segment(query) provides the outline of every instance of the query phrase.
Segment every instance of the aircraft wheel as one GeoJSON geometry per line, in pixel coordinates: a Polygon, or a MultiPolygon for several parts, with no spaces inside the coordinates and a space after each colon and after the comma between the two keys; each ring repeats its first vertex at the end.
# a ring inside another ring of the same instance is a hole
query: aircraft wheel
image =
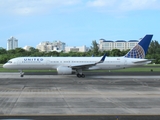
{"type": "Polygon", "coordinates": [[[84,78],[86,76],[83,74],[79,74],[78,72],[77,77],[80,78],[84,78]]]}
{"type": "Polygon", "coordinates": [[[82,76],[78,73],[77,76],[79,78],[82,76]]]}
{"type": "Polygon", "coordinates": [[[83,78],[85,78],[85,75],[83,74],[80,76],[83,78]]]}
{"type": "Polygon", "coordinates": [[[22,75],[19,76],[24,77],[23,73],[22,75]]]}

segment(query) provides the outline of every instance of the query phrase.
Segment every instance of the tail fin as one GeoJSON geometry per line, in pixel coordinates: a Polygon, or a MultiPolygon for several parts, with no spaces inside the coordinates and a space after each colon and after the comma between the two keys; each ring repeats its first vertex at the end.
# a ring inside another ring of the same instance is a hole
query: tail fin
{"type": "Polygon", "coordinates": [[[145,56],[147,52],[149,45],[153,36],[154,35],[147,35],[142,39],[141,40],[134,48],[133,48],[123,57],[132,58],[141,58],[141,59],[145,58],[145,56]]]}

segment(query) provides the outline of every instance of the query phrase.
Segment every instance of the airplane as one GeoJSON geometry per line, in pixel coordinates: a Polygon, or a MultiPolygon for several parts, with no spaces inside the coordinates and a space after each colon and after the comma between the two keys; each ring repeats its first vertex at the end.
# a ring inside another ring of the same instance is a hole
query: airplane
{"type": "Polygon", "coordinates": [[[143,37],[139,43],[128,52],[125,56],[117,57],[106,57],[106,54],[101,57],[21,57],[13,58],[3,65],[3,68],[10,69],[15,69],[20,71],[20,76],[23,77],[24,75],[23,71],[21,70],[32,69],[56,69],[58,74],[62,75],[66,75],[74,73],[76,73],[77,77],[80,78],[84,78],[85,76],[82,71],[85,70],[99,70],[101,69],[106,70],[119,69],[123,69],[138,66],[144,65],[152,62],[148,59],[145,59],[145,56],[147,52],[149,45],[153,36],[154,35],[148,34],[143,37]]]}

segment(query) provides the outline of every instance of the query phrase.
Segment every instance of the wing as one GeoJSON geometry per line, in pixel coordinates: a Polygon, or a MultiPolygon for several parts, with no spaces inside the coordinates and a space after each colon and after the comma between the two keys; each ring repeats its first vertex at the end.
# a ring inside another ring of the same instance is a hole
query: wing
{"type": "Polygon", "coordinates": [[[103,63],[105,59],[106,55],[105,53],[103,57],[102,57],[100,61],[93,63],[89,64],[85,64],[77,65],[67,66],[73,69],[86,69],[90,67],[94,66],[100,63],[103,63]]]}

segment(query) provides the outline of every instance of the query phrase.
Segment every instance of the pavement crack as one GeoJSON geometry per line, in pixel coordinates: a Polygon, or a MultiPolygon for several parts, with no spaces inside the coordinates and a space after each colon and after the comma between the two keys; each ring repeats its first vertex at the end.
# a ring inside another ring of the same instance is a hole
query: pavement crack
{"type": "Polygon", "coordinates": [[[18,101],[22,94],[24,90],[25,86],[23,86],[16,100],[15,99],[15,103],[11,109],[10,113],[9,114],[11,115],[13,110],[13,108],[14,110],[16,106],[18,101]]]}

